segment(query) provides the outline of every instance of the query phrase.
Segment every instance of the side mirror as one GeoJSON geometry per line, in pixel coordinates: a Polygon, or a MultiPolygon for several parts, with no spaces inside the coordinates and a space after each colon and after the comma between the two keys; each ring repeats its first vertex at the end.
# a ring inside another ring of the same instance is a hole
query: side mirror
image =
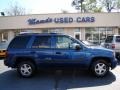
{"type": "Polygon", "coordinates": [[[75,46],[76,51],[77,50],[80,50],[81,48],[79,44],[75,46]]]}
{"type": "Polygon", "coordinates": [[[73,48],[76,50],[80,50],[81,48],[79,44],[75,43],[73,43],[73,48]]]}

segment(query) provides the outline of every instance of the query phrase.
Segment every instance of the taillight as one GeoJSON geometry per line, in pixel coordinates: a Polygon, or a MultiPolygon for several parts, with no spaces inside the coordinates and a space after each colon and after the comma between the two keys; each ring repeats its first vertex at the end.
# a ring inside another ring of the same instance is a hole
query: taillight
{"type": "Polygon", "coordinates": [[[112,49],[115,49],[115,44],[112,44],[112,49]]]}

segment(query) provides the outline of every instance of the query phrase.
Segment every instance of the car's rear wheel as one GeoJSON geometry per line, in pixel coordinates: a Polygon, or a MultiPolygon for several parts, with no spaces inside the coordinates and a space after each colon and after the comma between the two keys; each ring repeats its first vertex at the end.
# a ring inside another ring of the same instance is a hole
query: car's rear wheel
{"type": "Polygon", "coordinates": [[[92,67],[92,71],[94,74],[95,75],[98,77],[102,77],[108,74],[109,70],[109,68],[108,63],[104,60],[98,60],[94,62],[93,61],[92,67]]]}
{"type": "Polygon", "coordinates": [[[26,61],[22,62],[21,61],[18,65],[17,70],[20,75],[21,76],[27,78],[33,76],[35,72],[35,66],[32,62],[26,61]]]}

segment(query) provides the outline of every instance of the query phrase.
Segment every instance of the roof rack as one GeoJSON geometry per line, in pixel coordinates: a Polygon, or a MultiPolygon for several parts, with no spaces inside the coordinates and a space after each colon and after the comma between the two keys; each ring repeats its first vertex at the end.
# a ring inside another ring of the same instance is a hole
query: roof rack
{"type": "Polygon", "coordinates": [[[21,33],[18,35],[35,35],[35,34],[37,35],[42,34],[40,35],[44,34],[42,35],[49,34],[55,34],[53,35],[58,34],[63,34],[61,33],[32,33],[26,32],[28,33],[21,33]]]}

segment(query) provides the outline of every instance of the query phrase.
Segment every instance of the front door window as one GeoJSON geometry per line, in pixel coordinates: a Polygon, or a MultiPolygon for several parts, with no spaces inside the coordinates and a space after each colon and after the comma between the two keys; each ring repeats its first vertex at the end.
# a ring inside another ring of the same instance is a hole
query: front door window
{"type": "Polygon", "coordinates": [[[64,36],[58,36],[57,39],[56,44],[56,48],[63,49],[69,49],[71,44],[74,42],[68,37],[64,36]]]}

